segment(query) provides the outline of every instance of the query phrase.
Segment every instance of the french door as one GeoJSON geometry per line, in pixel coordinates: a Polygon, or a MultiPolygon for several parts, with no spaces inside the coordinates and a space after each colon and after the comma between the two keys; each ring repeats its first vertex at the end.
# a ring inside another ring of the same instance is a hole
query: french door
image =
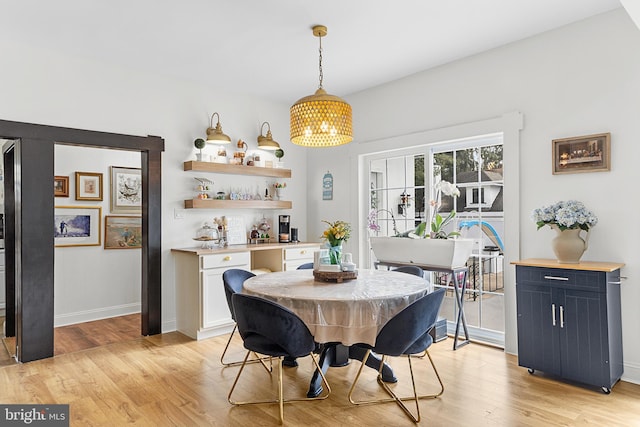
{"type": "MultiPolygon", "coordinates": [[[[445,227],[445,232],[459,231],[461,238],[474,239],[474,250],[467,263],[469,274],[465,287],[465,313],[471,337],[497,345],[504,345],[504,228],[504,167],[501,134],[406,149],[400,152],[375,153],[366,157],[369,170],[369,215],[367,219],[368,235],[389,236],[411,232],[422,222],[430,222],[437,213],[446,218],[453,211],[457,212],[453,221],[445,227]],[[440,181],[446,181],[456,186],[460,196],[447,195],[437,191],[440,181]]],[[[434,287],[444,287],[449,288],[440,315],[447,319],[450,332],[454,329],[457,312],[451,278],[444,274],[430,273],[430,279],[434,287]]],[[[375,262],[375,255],[370,251],[370,263],[375,262]]]]}

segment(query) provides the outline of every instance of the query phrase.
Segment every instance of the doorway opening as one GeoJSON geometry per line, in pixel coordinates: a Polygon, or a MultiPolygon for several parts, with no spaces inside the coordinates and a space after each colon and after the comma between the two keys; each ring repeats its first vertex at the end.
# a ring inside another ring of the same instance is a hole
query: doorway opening
{"type": "Polygon", "coordinates": [[[145,137],[56,127],[0,120],[0,137],[11,140],[2,146],[6,177],[4,181],[5,197],[5,249],[7,284],[7,293],[14,292],[7,300],[6,333],[15,332],[18,361],[25,362],[53,356],[54,304],[54,203],[51,187],[43,184],[54,181],[54,149],[56,144],[135,151],[139,152],[143,196],[141,219],[142,223],[141,276],[141,335],[161,334],[161,154],[164,149],[164,139],[150,135],[145,137]]]}
{"type": "Polygon", "coordinates": [[[57,180],[68,180],[67,192],[56,192],[54,200],[55,205],[54,294],[54,355],[59,354],[131,337],[131,320],[137,318],[137,335],[141,336],[140,332],[142,248],[140,157],[140,152],[56,144],[54,151],[54,172],[57,180]],[[68,232],[70,225],[66,226],[66,234],[59,231],[60,222],[69,222],[66,213],[82,212],[89,208],[101,211],[97,225],[100,237],[91,244],[80,242],[68,232]],[[120,194],[119,178],[126,178],[127,188],[126,199],[120,194]],[[84,337],[83,332],[93,331],[93,337],[84,337]],[[99,320],[113,318],[113,325],[99,320]],[[119,172],[127,172],[121,177],[119,172]],[[122,328],[121,334],[116,325],[122,328]]]}

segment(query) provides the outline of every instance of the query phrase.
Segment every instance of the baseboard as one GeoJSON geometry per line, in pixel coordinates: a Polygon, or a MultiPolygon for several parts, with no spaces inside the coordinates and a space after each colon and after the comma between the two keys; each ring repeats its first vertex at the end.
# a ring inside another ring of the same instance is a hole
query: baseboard
{"type": "Polygon", "coordinates": [[[162,333],[164,333],[173,332],[177,330],[177,324],[175,318],[174,320],[165,322],[162,322],[161,329],[162,333]]]}
{"type": "Polygon", "coordinates": [[[632,383],[640,385],[640,365],[634,364],[624,363],[624,372],[622,376],[621,380],[632,383]]]}
{"type": "Polygon", "coordinates": [[[138,313],[142,312],[140,303],[136,303],[134,304],[130,304],[84,311],[54,316],[54,327],[64,326],[109,318],[138,313]]]}

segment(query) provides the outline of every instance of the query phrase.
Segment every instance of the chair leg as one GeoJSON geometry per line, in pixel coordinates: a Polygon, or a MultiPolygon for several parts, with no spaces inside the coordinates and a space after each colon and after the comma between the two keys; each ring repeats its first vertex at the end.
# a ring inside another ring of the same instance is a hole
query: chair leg
{"type": "Polygon", "coordinates": [[[231,398],[240,377],[246,365],[252,361],[248,359],[251,351],[247,351],[244,359],[241,363],[239,371],[233,383],[228,395],[228,402],[234,405],[239,406],[251,404],[278,403],[280,419],[281,425],[284,421],[284,403],[299,402],[313,400],[322,400],[327,398],[331,392],[331,389],[323,373],[313,352],[309,354],[311,357],[315,367],[320,373],[326,394],[311,398],[299,398],[285,399],[283,391],[283,357],[277,357],[278,373],[278,398],[269,400],[247,401],[236,401],[231,398]]]}
{"type": "MultiPolygon", "coordinates": [[[[237,325],[235,325],[231,333],[221,356],[221,364],[226,367],[230,367],[242,365],[243,361],[225,362],[224,358],[229,347],[233,337],[237,329],[237,325]]],[[[273,368],[271,357],[261,357],[257,354],[253,353],[256,359],[251,359],[246,362],[249,363],[253,363],[260,362],[267,371],[268,372],[272,372],[273,368]],[[269,366],[264,362],[269,359],[269,366]]]]}
{"type": "MultiPolygon", "coordinates": [[[[418,395],[415,382],[411,360],[412,356],[408,355],[407,358],[409,366],[413,391],[413,396],[405,397],[397,396],[393,390],[382,380],[382,375],[380,371],[378,372],[377,381],[380,385],[391,398],[371,400],[355,400],[353,396],[355,388],[365,365],[366,364],[362,363],[354,380],[348,394],[349,401],[353,404],[358,405],[395,402],[416,424],[421,419],[419,405],[419,399],[436,398],[443,394],[444,390],[444,386],[433,361],[428,351],[424,352],[428,357],[435,374],[440,385],[440,390],[438,393],[429,395],[418,395]],[[414,400],[416,407],[416,415],[413,415],[404,403],[404,401],[414,400]]],[[[388,356],[382,355],[381,367],[388,356]]],[[[362,360],[366,360],[371,351],[369,349],[362,360]]]]}
{"type": "Polygon", "coordinates": [[[278,361],[278,396],[279,408],[280,424],[284,424],[284,409],[283,386],[283,366],[282,364],[283,358],[279,356],[278,361]]]}

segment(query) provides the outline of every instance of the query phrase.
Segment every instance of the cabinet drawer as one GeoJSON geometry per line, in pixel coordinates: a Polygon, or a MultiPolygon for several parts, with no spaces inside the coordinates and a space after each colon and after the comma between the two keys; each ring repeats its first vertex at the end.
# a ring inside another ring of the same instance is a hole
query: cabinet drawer
{"type": "Polygon", "coordinates": [[[201,262],[200,269],[223,268],[227,268],[241,266],[245,267],[251,263],[251,257],[249,252],[233,252],[235,253],[230,253],[210,255],[201,256],[201,262]]]}
{"type": "Polygon", "coordinates": [[[516,269],[516,282],[519,284],[533,284],[553,286],[564,288],[578,289],[594,291],[604,291],[607,280],[607,273],[598,271],[592,271],[550,268],[534,267],[526,267],[518,266],[516,269]]]}
{"type": "Polygon", "coordinates": [[[292,248],[284,250],[284,257],[286,261],[295,260],[313,260],[314,256],[314,251],[319,249],[316,247],[302,247],[300,248],[292,248]]]}

